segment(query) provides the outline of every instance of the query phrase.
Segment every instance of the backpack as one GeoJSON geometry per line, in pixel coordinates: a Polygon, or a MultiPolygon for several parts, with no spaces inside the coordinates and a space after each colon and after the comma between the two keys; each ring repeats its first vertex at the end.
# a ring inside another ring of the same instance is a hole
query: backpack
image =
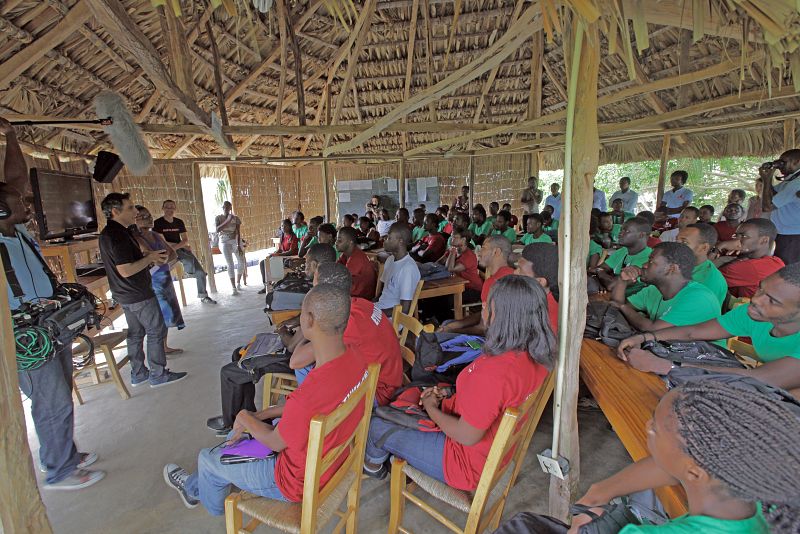
{"type": "Polygon", "coordinates": [[[640,346],[644,350],[648,350],[658,357],[675,362],[698,363],[705,363],[720,367],[742,368],[746,367],[738,361],[732,352],[705,341],[647,341],[640,346]]]}
{"type": "Polygon", "coordinates": [[[426,262],[418,265],[422,281],[431,281],[449,278],[451,274],[444,265],[434,262],[426,262]]]}
{"type": "Polygon", "coordinates": [[[466,351],[458,347],[451,351],[449,344],[461,336],[458,334],[421,332],[417,340],[415,350],[416,357],[410,373],[412,383],[418,382],[422,384],[433,385],[439,383],[455,384],[459,372],[467,366],[483,352],[479,350],[471,358],[460,359],[466,351]],[[452,365],[445,365],[459,357],[459,363],[452,365]]]}
{"type": "Polygon", "coordinates": [[[266,303],[267,311],[290,310],[296,310],[301,309],[303,300],[305,296],[312,288],[312,282],[303,276],[293,274],[289,274],[274,285],[272,290],[266,294],[266,303]]]}
{"type": "Polygon", "coordinates": [[[454,386],[448,383],[433,384],[427,383],[412,382],[394,392],[391,402],[387,405],[376,407],[373,412],[375,416],[388,421],[400,427],[391,429],[378,438],[376,445],[380,448],[392,434],[405,428],[426,432],[440,432],[441,430],[430,418],[419,402],[422,392],[426,388],[435,385],[446,391],[447,398],[442,401],[444,403],[453,396],[455,390],[454,386]]]}
{"type": "Polygon", "coordinates": [[[620,341],[638,333],[628,322],[620,310],[616,307],[606,302],[591,302],[587,305],[586,324],[583,338],[589,338],[598,340],[608,346],[617,347],[620,341]]]}

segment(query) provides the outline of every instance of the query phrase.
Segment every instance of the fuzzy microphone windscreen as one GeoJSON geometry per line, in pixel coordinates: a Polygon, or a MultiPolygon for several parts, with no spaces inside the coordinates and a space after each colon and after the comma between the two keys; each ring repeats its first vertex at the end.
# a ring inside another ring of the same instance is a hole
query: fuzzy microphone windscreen
{"type": "Polygon", "coordinates": [[[134,175],[144,175],[152,165],[152,159],[141,132],[133,117],[127,108],[123,99],[118,93],[110,91],[104,91],[95,96],[95,107],[98,118],[105,118],[109,117],[113,120],[113,124],[104,128],[122,161],[134,175]]]}

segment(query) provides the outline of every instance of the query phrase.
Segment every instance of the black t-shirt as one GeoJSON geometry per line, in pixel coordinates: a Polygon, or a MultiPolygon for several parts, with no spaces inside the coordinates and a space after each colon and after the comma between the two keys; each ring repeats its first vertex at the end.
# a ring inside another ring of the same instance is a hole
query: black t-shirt
{"type": "Polygon", "coordinates": [[[172,222],[166,221],[163,216],[154,221],[153,230],[163,235],[167,242],[176,244],[181,242],[180,234],[187,232],[186,226],[182,220],[175,217],[172,222]]]}
{"type": "Polygon", "coordinates": [[[123,277],[117,270],[117,265],[136,262],[144,257],[138,244],[129,230],[115,221],[109,220],[106,226],[100,234],[99,243],[101,257],[104,264],[113,298],[121,304],[132,304],[146,300],[155,296],[151,284],[151,276],[148,268],[146,268],[127,278],[123,277]]]}

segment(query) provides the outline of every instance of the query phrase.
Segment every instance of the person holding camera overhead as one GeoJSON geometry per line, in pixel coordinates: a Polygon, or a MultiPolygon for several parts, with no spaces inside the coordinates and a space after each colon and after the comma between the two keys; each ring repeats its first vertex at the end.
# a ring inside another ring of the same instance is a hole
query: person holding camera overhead
{"type": "Polygon", "coordinates": [[[776,161],[763,164],[758,171],[764,183],[764,196],[771,199],[771,212],[770,219],[776,226],[778,233],[775,243],[776,245],[774,254],[783,260],[786,265],[793,263],[800,262],[800,180],[797,179],[800,174],[800,149],[792,149],[783,153],[776,161]],[[772,179],[777,169],[780,173],[779,183],[772,187],[772,179]],[[768,188],[770,193],[774,192],[774,195],[768,195],[768,188]]]}
{"type": "Polygon", "coordinates": [[[166,368],[165,342],[167,329],[159,304],[152,287],[150,268],[154,266],[159,267],[167,263],[169,257],[166,250],[152,250],[144,254],[130,229],[136,222],[137,210],[128,193],[115,193],[107,194],[101,203],[101,208],[108,221],[99,238],[100,255],[104,264],[113,299],[122,305],[128,327],[127,338],[127,352],[131,365],[131,386],[136,387],[148,382],[153,389],[180,381],[188,375],[184,372],[173,372],[166,368]],[[150,368],[145,367],[143,346],[145,335],[147,339],[147,357],[150,368]]]}
{"type": "MultiPolygon", "coordinates": [[[[72,394],[72,374],[73,366],[71,343],[55,349],[55,356],[37,367],[18,371],[20,389],[31,401],[31,413],[40,446],[39,453],[40,469],[46,472],[45,489],[75,490],[91,486],[104,477],[105,472],[85,469],[98,459],[95,453],[78,451],[74,441],[74,420],[72,394]]],[[[0,132],[4,134],[6,142],[4,169],[4,182],[0,182],[0,250],[7,279],[7,297],[11,311],[18,310],[25,304],[51,298],[54,294],[55,277],[46,264],[36,243],[24,227],[31,217],[28,170],[13,128],[7,120],[0,118],[0,132]]]]}

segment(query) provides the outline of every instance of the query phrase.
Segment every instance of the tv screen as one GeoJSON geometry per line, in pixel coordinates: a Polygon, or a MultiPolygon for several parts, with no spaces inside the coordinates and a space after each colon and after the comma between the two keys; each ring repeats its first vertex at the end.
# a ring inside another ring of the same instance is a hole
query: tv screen
{"type": "Polygon", "coordinates": [[[65,238],[96,231],[98,227],[91,176],[87,175],[80,175],[51,170],[33,168],[31,172],[31,181],[35,210],[41,238],[45,240],[59,238],[65,238]]]}

